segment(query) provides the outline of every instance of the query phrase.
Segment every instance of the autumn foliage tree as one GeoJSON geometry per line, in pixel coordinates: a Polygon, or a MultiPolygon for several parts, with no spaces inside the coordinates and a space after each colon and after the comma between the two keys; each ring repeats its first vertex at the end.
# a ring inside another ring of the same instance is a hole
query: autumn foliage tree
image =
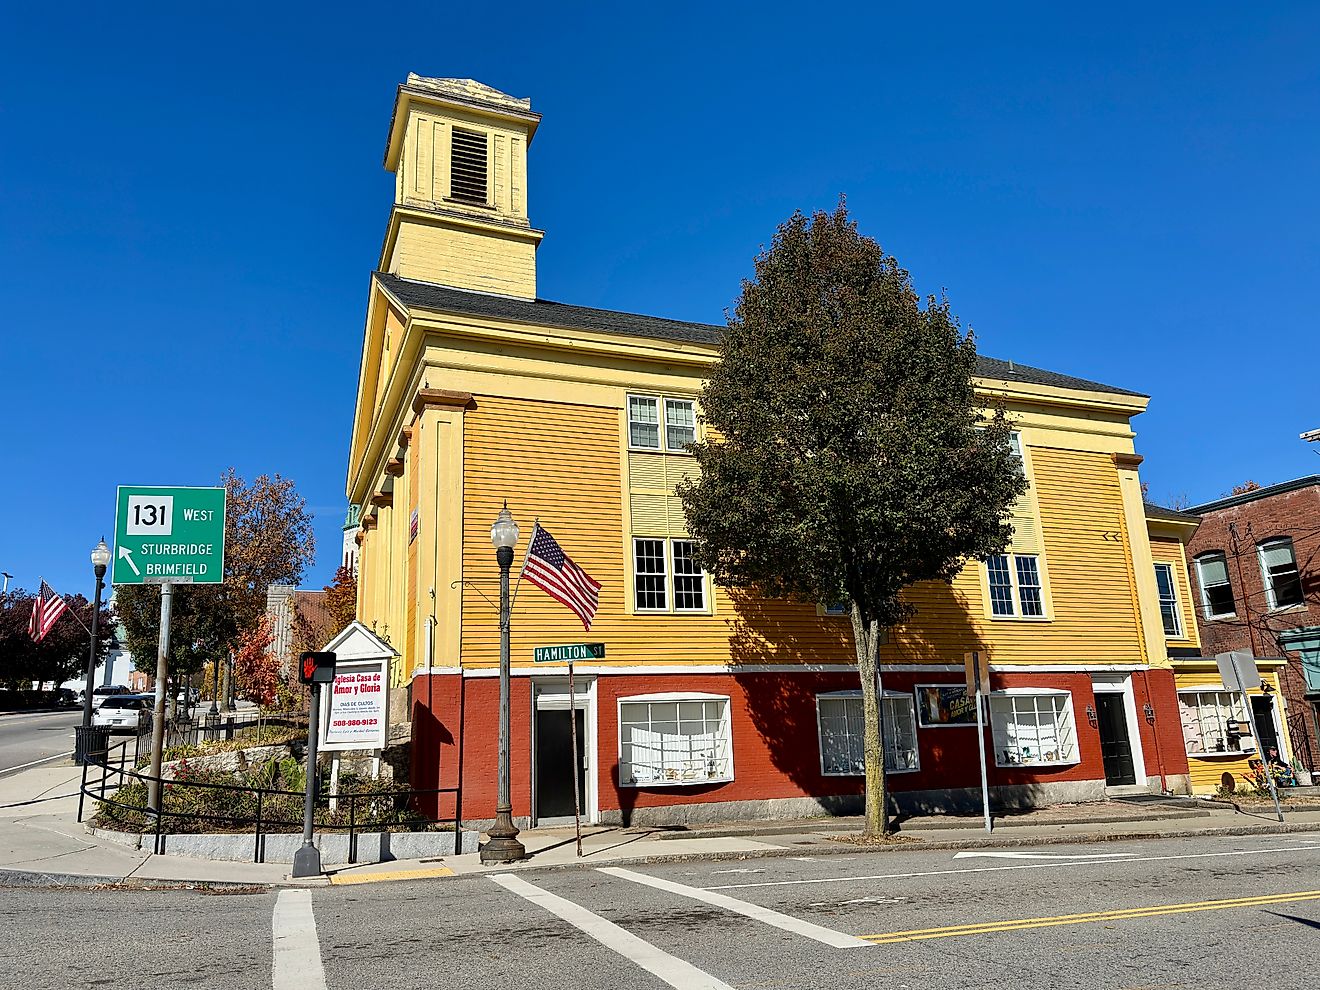
{"type": "Polygon", "coordinates": [[[269,706],[276,700],[282,677],[280,661],[270,650],[274,637],[269,619],[263,614],[255,623],[252,628],[241,634],[233,653],[237,695],[262,706],[269,706]]]}
{"type": "Polygon", "coordinates": [[[973,337],[963,332],[945,300],[918,298],[906,271],[873,240],[860,235],[842,203],[833,213],[795,214],[779,228],[770,247],[755,260],[755,279],[745,282],[701,398],[708,440],[692,445],[701,473],[679,489],[700,562],[722,585],[818,604],[842,603],[849,607],[863,699],[867,834],[889,832],[879,699],[882,695],[878,657],[881,630],[909,619],[915,610],[902,592],[917,581],[950,581],[969,561],[1003,551],[1011,539],[1008,507],[1026,488],[1010,444],[1010,426],[1001,412],[985,413],[976,394],[977,354],[973,337]]]}

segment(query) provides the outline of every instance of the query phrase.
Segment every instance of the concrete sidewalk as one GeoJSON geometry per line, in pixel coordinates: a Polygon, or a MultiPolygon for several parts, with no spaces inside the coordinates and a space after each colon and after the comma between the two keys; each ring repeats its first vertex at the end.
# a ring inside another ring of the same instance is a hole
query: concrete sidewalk
{"type": "Polygon", "coordinates": [[[530,857],[517,865],[483,866],[477,854],[331,868],[326,877],[312,881],[291,881],[288,865],[223,862],[164,855],[98,839],[76,821],[81,769],[66,763],[38,767],[0,779],[0,884],[38,883],[59,884],[141,883],[250,885],[345,884],[468,875],[491,871],[585,867],[694,859],[741,859],[778,856],[813,856],[890,850],[1007,847],[1181,836],[1320,831],[1320,808],[1287,812],[1282,825],[1269,813],[1240,813],[1225,805],[1183,801],[1058,806],[1006,817],[987,835],[980,820],[934,816],[903,821],[900,840],[880,846],[847,841],[861,831],[858,819],[815,819],[787,822],[734,823],[685,829],[587,825],[583,827],[582,857],[578,858],[573,828],[542,828],[521,833],[530,857]]]}

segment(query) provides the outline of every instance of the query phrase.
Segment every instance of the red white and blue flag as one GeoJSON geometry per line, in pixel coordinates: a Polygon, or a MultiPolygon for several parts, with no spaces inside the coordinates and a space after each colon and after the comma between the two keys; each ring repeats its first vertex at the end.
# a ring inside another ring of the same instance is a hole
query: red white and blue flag
{"type": "Polygon", "coordinates": [[[588,631],[599,604],[600,584],[589,576],[569,558],[550,534],[537,523],[534,528],[522,572],[529,581],[578,615],[588,631]]]}
{"type": "Polygon", "coordinates": [[[43,579],[34,601],[29,624],[29,634],[34,642],[40,642],[67,608],[66,603],[43,579]]]}

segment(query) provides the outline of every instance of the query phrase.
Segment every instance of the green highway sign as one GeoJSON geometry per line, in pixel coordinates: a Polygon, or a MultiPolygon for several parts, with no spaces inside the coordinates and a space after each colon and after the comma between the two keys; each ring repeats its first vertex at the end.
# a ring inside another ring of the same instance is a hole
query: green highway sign
{"type": "Polygon", "coordinates": [[[221,583],[223,578],[226,490],[221,488],[157,487],[120,486],[118,490],[114,556],[111,577],[113,585],[196,583],[221,583]]]}
{"type": "Polygon", "coordinates": [[[534,648],[534,662],[570,662],[584,660],[604,659],[605,655],[605,644],[601,643],[576,644],[541,647],[534,648]]]}

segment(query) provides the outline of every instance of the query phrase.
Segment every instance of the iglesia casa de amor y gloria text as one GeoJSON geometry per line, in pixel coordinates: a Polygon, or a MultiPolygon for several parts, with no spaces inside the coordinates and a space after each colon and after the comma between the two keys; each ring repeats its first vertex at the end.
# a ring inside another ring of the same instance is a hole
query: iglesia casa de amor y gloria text
{"type": "MultiPolygon", "coordinates": [[[[390,719],[411,738],[411,779],[416,788],[462,787],[462,818],[479,824],[495,817],[499,635],[491,525],[505,500],[523,525],[519,560],[535,517],[603,588],[589,638],[606,646],[605,657],[576,662],[576,693],[570,697],[563,664],[533,663],[534,648],[581,642],[583,627],[572,611],[525,585],[512,615],[512,809],[519,822],[554,823],[574,811],[569,717],[579,730],[583,816],[590,822],[632,824],[797,816],[859,810],[863,785],[861,704],[849,618],[827,607],[729,594],[697,567],[674,486],[695,467],[684,446],[702,434],[696,396],[717,353],[721,327],[549,302],[537,296],[536,256],[543,234],[529,220],[528,151],[541,120],[530,105],[474,81],[410,76],[397,91],[383,162],[396,181],[384,241],[370,284],[346,490],[359,519],[359,620],[392,646],[390,719]]],[[[882,648],[886,759],[895,800],[905,810],[941,811],[980,805],[975,720],[964,696],[963,653],[982,650],[991,660],[988,779],[999,807],[1098,799],[1117,793],[1205,790],[1246,766],[1245,746],[1225,729],[1244,701],[1224,689],[1213,662],[1201,657],[1183,549],[1197,518],[1144,505],[1131,422],[1149,398],[1126,390],[983,356],[976,383],[980,396],[1007,409],[1029,491],[1012,507],[1013,541],[1007,553],[968,564],[953,583],[915,586],[913,623],[890,630],[882,648]]]]}

